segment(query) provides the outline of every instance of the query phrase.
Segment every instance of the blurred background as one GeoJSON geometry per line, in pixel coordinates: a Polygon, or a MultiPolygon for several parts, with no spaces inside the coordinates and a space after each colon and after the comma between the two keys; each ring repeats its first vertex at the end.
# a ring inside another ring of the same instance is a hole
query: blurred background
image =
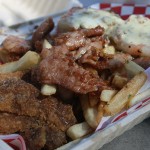
{"type": "Polygon", "coordinates": [[[124,3],[122,2],[129,3],[149,3],[150,1],[150,0],[62,0],[39,0],[0,0],[0,26],[8,26],[29,20],[40,17],[50,14],[54,14],[59,12],[63,12],[72,7],[77,6],[82,6],[87,7],[92,4],[97,3],[103,2],[108,3],[106,2],[124,3]]]}

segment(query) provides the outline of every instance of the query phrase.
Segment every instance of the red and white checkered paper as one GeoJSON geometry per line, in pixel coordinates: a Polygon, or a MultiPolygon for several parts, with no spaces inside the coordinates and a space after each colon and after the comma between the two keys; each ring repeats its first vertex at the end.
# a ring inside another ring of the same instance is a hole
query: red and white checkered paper
{"type": "MultiPolygon", "coordinates": [[[[122,4],[112,3],[110,4],[106,3],[103,3],[99,4],[95,4],[89,7],[96,9],[110,10],[120,15],[123,19],[127,19],[130,15],[134,14],[139,15],[143,15],[149,18],[150,18],[150,5],[128,4],[122,4]]],[[[96,130],[96,131],[101,130],[105,128],[109,125],[113,125],[113,124],[129,115],[139,109],[147,105],[150,105],[150,97],[144,100],[143,100],[137,104],[125,111],[124,111],[117,115],[113,117],[107,116],[109,117],[103,117],[99,125],[96,130]]],[[[4,140],[5,142],[15,150],[26,150],[25,142],[21,136],[17,134],[13,134],[9,135],[0,135],[0,139],[4,140]]],[[[141,92],[143,92],[145,90],[150,87],[150,67],[146,72],[148,79],[146,83],[140,91],[141,92]]]]}
{"type": "Polygon", "coordinates": [[[10,135],[0,135],[0,139],[1,139],[5,142],[12,148],[15,150],[26,150],[26,147],[24,139],[22,138],[23,137],[17,134],[12,134],[10,135]]]}
{"type": "Polygon", "coordinates": [[[134,14],[138,15],[140,15],[138,14],[143,15],[149,18],[150,18],[150,5],[142,4],[127,4],[111,3],[101,3],[99,4],[95,4],[90,6],[90,8],[98,9],[109,10],[115,12],[115,13],[120,15],[123,19],[127,19],[130,15],[134,14]]]}

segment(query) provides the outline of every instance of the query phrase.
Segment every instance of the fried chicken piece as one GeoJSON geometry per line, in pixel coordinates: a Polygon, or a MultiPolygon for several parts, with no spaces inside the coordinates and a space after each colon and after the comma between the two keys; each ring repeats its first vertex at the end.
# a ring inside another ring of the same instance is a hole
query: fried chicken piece
{"type": "Polygon", "coordinates": [[[27,146],[29,150],[40,150],[45,146],[47,138],[46,140],[47,133],[46,132],[46,128],[47,127],[43,126],[38,128],[33,128],[25,130],[25,132],[19,132],[19,134],[23,136],[27,146]]]}
{"type": "Polygon", "coordinates": [[[50,97],[51,98],[48,98],[41,100],[41,112],[43,111],[44,116],[40,116],[43,121],[44,119],[47,124],[50,128],[52,124],[58,129],[62,131],[66,131],[70,126],[76,123],[76,120],[73,113],[72,108],[71,106],[66,104],[61,104],[63,103],[54,98],[50,97]],[[46,117],[46,121],[45,119],[46,117]]]}
{"type": "Polygon", "coordinates": [[[71,106],[63,104],[56,99],[57,98],[50,97],[45,99],[39,100],[38,97],[40,93],[39,92],[34,86],[20,79],[17,79],[13,77],[11,77],[7,79],[3,77],[2,81],[0,78],[0,111],[14,113],[19,115],[23,115],[37,117],[44,121],[48,124],[53,124],[57,127],[64,131],[71,125],[75,124],[76,120],[73,114],[71,106]]]}
{"type": "Polygon", "coordinates": [[[20,38],[16,36],[11,36],[13,35],[9,36],[3,41],[2,46],[0,50],[0,60],[4,63],[17,60],[28,51],[32,49],[31,47],[31,43],[30,45],[29,41],[27,41],[24,39],[20,38]]]}
{"type": "Polygon", "coordinates": [[[67,143],[66,136],[65,132],[63,132],[54,126],[52,125],[51,127],[47,127],[46,134],[47,132],[46,136],[46,140],[47,138],[46,143],[44,148],[48,150],[52,150],[61,146],[62,145],[66,144],[67,143]]]}
{"type": "Polygon", "coordinates": [[[68,128],[76,123],[76,119],[73,113],[71,105],[64,104],[60,101],[53,97],[48,97],[44,99],[39,97],[40,93],[38,89],[37,89],[32,85],[22,80],[20,75],[18,75],[19,73],[10,73],[6,74],[0,74],[0,129],[0,133],[7,134],[11,134],[17,132],[21,133],[25,139],[26,142],[29,149],[36,149],[38,150],[46,146],[47,147],[53,149],[58,147],[67,142],[65,132],[68,128]],[[53,138],[55,134],[55,139],[53,138]],[[58,140],[56,143],[56,138],[58,140]]]}
{"type": "Polygon", "coordinates": [[[0,111],[15,113],[19,115],[38,116],[40,112],[39,111],[38,109],[40,104],[39,103],[36,99],[36,98],[39,94],[39,91],[32,85],[28,83],[27,83],[19,78],[16,78],[14,75],[17,73],[9,73],[6,75],[0,74],[0,111]]]}
{"type": "Polygon", "coordinates": [[[43,41],[47,34],[51,31],[52,31],[52,30],[54,27],[54,23],[51,17],[50,17],[46,19],[36,30],[33,34],[32,39],[33,46],[34,46],[37,52],[41,52],[43,45],[43,41]]]}
{"type": "Polygon", "coordinates": [[[38,119],[37,121],[37,118],[30,117],[24,116],[17,116],[13,114],[7,113],[2,113],[1,111],[0,116],[0,133],[5,134],[9,134],[14,133],[20,131],[24,132],[26,130],[31,128],[35,128],[35,129],[39,127],[40,127],[41,121],[40,123],[38,119]]]}

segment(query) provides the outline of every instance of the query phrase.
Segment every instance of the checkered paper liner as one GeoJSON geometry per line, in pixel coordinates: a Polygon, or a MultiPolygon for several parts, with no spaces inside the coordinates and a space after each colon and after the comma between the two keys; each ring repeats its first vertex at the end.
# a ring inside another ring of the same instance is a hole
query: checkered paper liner
{"type": "MultiPolygon", "coordinates": [[[[112,3],[110,4],[106,3],[103,3],[99,4],[95,4],[89,7],[96,9],[98,9],[109,10],[115,12],[115,13],[120,15],[123,19],[127,19],[130,15],[134,14],[138,15],[138,14],[146,16],[146,17],[150,18],[150,5],[126,4],[122,4],[112,3]]],[[[113,117],[107,116],[109,117],[103,117],[101,121],[96,130],[96,131],[100,131],[109,126],[111,126],[126,117],[129,116],[141,108],[142,108],[148,105],[150,106],[150,97],[148,98],[143,100],[137,104],[128,109],[129,110],[124,111],[117,115],[113,117]]],[[[21,136],[17,134],[12,134],[10,135],[0,135],[0,139],[1,139],[5,142],[15,150],[26,150],[26,147],[24,139],[21,136]]],[[[148,77],[147,81],[146,82],[143,87],[142,87],[138,93],[140,93],[144,91],[150,87],[150,68],[145,71],[148,77]]]]}
{"type": "Polygon", "coordinates": [[[17,134],[12,134],[10,135],[0,135],[0,139],[2,140],[6,143],[14,150],[26,150],[26,146],[23,138],[21,138],[23,137],[17,134]]]}
{"type": "Polygon", "coordinates": [[[115,12],[115,13],[120,15],[122,18],[123,19],[127,19],[130,15],[134,14],[139,15],[143,15],[149,18],[150,18],[150,5],[142,4],[127,4],[111,3],[102,3],[98,4],[95,4],[90,6],[90,8],[99,9],[107,10],[115,12]]]}

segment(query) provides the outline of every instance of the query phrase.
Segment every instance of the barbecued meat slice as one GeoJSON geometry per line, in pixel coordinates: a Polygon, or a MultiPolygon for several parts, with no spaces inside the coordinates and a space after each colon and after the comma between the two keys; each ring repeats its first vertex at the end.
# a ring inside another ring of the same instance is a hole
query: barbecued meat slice
{"type": "Polygon", "coordinates": [[[61,146],[62,145],[66,144],[67,143],[66,136],[65,132],[62,131],[55,127],[56,126],[51,125],[51,127],[44,126],[40,128],[34,129],[34,128],[26,130],[25,132],[20,132],[20,133],[24,138],[26,142],[26,145],[28,145],[28,149],[31,150],[42,150],[40,149],[48,150],[52,150],[61,146]]]}
{"type": "Polygon", "coordinates": [[[43,45],[43,41],[46,36],[54,27],[54,23],[51,17],[47,18],[36,30],[33,34],[32,39],[32,41],[33,45],[37,52],[41,52],[43,45]]]}
{"type": "Polygon", "coordinates": [[[18,36],[11,36],[13,35],[9,36],[3,41],[2,46],[0,50],[0,57],[1,61],[5,63],[6,62],[13,61],[17,60],[28,51],[32,49],[31,46],[30,42],[25,40],[25,39],[17,37],[18,36]]]}
{"type": "Polygon", "coordinates": [[[0,79],[0,92],[1,96],[0,97],[0,111],[14,113],[21,115],[32,116],[37,117],[47,122],[47,124],[53,124],[57,127],[61,129],[63,131],[65,131],[70,125],[75,124],[76,120],[73,114],[71,106],[63,104],[55,98],[51,97],[45,99],[39,100],[37,98],[39,95],[39,91],[32,85],[20,79],[15,78],[11,77],[12,78],[7,79],[3,77],[3,78],[2,82],[0,79]]]}
{"type": "Polygon", "coordinates": [[[19,132],[19,134],[23,136],[27,146],[28,150],[41,150],[44,146],[45,148],[46,140],[46,133],[47,135],[46,131],[46,127],[44,126],[37,128],[31,128],[24,131],[26,132],[19,132]]]}
{"type": "Polygon", "coordinates": [[[90,71],[86,70],[75,63],[75,61],[70,57],[62,53],[58,53],[53,49],[51,49],[49,54],[46,58],[42,60],[35,72],[37,76],[38,81],[39,81],[44,84],[57,84],[65,87],[77,93],[86,93],[92,91],[96,91],[98,88],[99,82],[99,78],[95,77],[90,71]]]}
{"type": "Polygon", "coordinates": [[[56,45],[60,45],[65,44],[69,50],[75,50],[80,47],[84,46],[86,43],[87,38],[92,37],[98,36],[102,36],[104,32],[104,29],[99,26],[98,27],[90,29],[81,29],[73,32],[69,32],[58,35],[54,40],[54,44],[56,45]]]}

